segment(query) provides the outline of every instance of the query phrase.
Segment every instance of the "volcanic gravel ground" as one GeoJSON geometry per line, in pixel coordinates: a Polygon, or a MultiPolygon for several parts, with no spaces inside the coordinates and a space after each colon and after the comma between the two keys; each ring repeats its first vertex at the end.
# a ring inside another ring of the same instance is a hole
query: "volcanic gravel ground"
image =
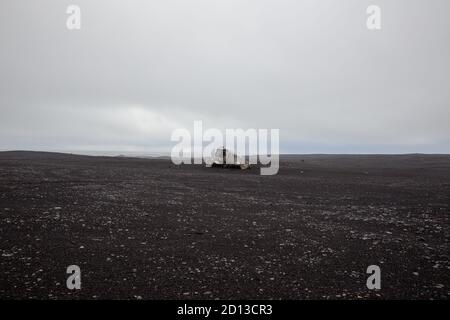
{"type": "Polygon", "coordinates": [[[366,156],[334,155],[282,156],[279,175],[261,176],[257,167],[247,171],[190,165],[174,166],[169,159],[142,159],[119,157],[95,157],[33,152],[2,152],[0,159],[0,298],[82,299],[236,299],[383,298],[446,299],[450,297],[449,231],[450,195],[450,156],[436,155],[366,156]],[[81,290],[69,290],[66,286],[68,265],[78,265],[81,269],[81,290]],[[381,269],[381,290],[367,290],[368,265],[378,265],[381,269]]]}

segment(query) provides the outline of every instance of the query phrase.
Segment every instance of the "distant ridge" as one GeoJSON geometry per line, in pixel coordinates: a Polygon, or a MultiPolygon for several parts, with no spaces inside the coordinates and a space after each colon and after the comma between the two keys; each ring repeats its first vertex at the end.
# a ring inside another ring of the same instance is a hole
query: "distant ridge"
{"type": "Polygon", "coordinates": [[[93,158],[124,158],[147,159],[170,159],[170,156],[152,156],[138,155],[120,154],[120,151],[116,154],[106,155],[98,154],[100,155],[89,154],[85,154],[73,152],[66,152],[44,151],[15,150],[9,151],[0,151],[0,159],[59,159],[67,159],[74,158],[72,159],[93,158]]]}

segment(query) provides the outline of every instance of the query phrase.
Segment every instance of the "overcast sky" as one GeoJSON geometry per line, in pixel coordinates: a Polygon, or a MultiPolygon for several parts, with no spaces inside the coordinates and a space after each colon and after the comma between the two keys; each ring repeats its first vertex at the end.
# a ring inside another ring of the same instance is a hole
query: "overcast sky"
{"type": "Polygon", "coordinates": [[[206,128],[279,128],[282,153],[400,153],[411,152],[450,153],[450,25],[448,0],[340,0],[129,0],[125,1],[99,0],[1,0],[0,8],[0,149],[67,150],[170,151],[172,129],[183,127],[192,129],[194,120],[202,120],[206,128]],[[66,9],[71,3],[81,7],[81,30],[69,31],[66,27],[66,9]],[[366,9],[371,4],[380,5],[382,29],[378,31],[368,30],[366,9]]]}

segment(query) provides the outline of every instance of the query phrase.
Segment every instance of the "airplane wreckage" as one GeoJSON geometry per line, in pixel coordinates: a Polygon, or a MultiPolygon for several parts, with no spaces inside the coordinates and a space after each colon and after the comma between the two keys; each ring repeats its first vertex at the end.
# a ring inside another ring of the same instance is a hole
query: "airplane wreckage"
{"type": "Polygon", "coordinates": [[[214,167],[229,168],[245,170],[250,168],[250,164],[243,158],[239,156],[224,148],[220,148],[216,150],[211,163],[207,163],[205,167],[214,167]]]}

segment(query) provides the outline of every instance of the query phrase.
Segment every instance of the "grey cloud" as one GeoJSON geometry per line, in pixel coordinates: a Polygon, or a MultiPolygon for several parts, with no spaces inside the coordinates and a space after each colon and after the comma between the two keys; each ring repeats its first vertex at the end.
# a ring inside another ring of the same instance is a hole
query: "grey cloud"
{"type": "Polygon", "coordinates": [[[283,152],[450,152],[449,100],[450,23],[446,16],[450,6],[446,0],[419,1],[299,0],[209,0],[107,1],[5,0],[0,3],[0,149],[86,147],[90,148],[167,150],[171,147],[170,130],[177,126],[191,127],[194,120],[203,120],[207,127],[251,127],[280,128],[283,152]],[[82,30],[69,32],[65,27],[67,5],[77,3],[82,9],[82,30]],[[366,7],[373,2],[382,8],[382,31],[366,30],[366,7]]]}

